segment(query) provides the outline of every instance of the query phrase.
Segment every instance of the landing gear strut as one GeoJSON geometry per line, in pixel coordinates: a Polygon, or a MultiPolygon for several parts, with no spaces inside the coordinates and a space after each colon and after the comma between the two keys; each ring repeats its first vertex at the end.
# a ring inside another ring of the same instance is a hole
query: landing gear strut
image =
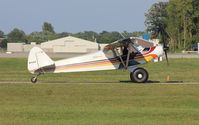
{"type": "Polygon", "coordinates": [[[132,72],[130,73],[130,77],[133,83],[134,82],[139,83],[143,83],[147,82],[149,76],[147,71],[143,68],[137,68],[132,72]]]}
{"type": "Polygon", "coordinates": [[[32,77],[31,80],[32,83],[36,83],[37,81],[37,77],[43,73],[38,73],[37,75],[32,77]]]}

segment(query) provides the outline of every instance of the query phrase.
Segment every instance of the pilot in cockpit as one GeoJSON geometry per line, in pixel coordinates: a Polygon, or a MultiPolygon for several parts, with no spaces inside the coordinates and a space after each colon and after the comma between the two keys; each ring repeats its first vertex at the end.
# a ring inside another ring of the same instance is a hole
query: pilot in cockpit
{"type": "Polygon", "coordinates": [[[128,44],[125,44],[122,49],[123,60],[124,59],[126,59],[129,51],[130,53],[130,59],[135,59],[133,58],[137,55],[135,54],[138,54],[137,50],[132,46],[128,44]]]}

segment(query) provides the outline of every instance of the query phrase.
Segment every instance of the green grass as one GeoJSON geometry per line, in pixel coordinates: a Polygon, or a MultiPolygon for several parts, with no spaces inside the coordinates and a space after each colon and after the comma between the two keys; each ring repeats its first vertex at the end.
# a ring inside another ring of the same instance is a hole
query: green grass
{"type": "Polygon", "coordinates": [[[166,66],[165,62],[155,63],[151,63],[143,66],[147,69],[150,74],[150,80],[164,82],[167,75],[170,75],[172,81],[182,81],[189,84],[131,84],[127,82],[118,82],[121,81],[129,81],[129,73],[126,71],[116,71],[118,70],[110,71],[57,74],[48,74],[39,77],[39,84],[30,84],[29,80],[32,75],[27,72],[25,59],[0,59],[0,125],[199,125],[199,83],[199,59],[170,59],[170,66],[166,66]],[[12,84],[16,82],[19,84],[12,84]]]}
{"type": "Polygon", "coordinates": [[[199,84],[181,85],[167,85],[149,84],[145,85],[135,84],[134,85],[130,84],[35,84],[37,85],[29,84],[0,84],[0,125],[42,125],[46,124],[51,125],[113,125],[117,124],[120,125],[171,125],[198,125],[199,123],[199,84]]]}

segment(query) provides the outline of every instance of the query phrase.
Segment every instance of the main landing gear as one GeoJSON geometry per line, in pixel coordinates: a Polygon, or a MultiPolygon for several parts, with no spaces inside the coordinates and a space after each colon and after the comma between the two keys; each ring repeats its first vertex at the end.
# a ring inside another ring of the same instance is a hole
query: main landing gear
{"type": "Polygon", "coordinates": [[[32,77],[31,80],[32,83],[36,83],[37,81],[37,77],[43,73],[38,73],[37,75],[32,77]]]}
{"type": "Polygon", "coordinates": [[[130,77],[132,82],[141,83],[146,83],[148,79],[149,76],[147,71],[143,68],[139,68],[141,67],[135,69],[130,73],[130,77]]]}

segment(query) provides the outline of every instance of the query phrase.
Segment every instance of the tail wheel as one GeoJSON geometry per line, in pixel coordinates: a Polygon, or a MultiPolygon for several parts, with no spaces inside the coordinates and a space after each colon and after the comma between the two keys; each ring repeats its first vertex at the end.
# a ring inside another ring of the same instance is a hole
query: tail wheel
{"type": "Polygon", "coordinates": [[[41,74],[45,74],[43,72],[39,72],[36,76],[32,77],[31,80],[32,83],[36,83],[37,81],[37,77],[41,75],[41,74]]]}
{"type": "Polygon", "coordinates": [[[32,83],[36,83],[37,81],[37,77],[32,77],[31,80],[32,83]]]}
{"type": "Polygon", "coordinates": [[[148,78],[148,72],[143,68],[139,68],[135,69],[133,72],[130,73],[130,77],[133,82],[139,83],[143,83],[147,82],[148,78]]]}

